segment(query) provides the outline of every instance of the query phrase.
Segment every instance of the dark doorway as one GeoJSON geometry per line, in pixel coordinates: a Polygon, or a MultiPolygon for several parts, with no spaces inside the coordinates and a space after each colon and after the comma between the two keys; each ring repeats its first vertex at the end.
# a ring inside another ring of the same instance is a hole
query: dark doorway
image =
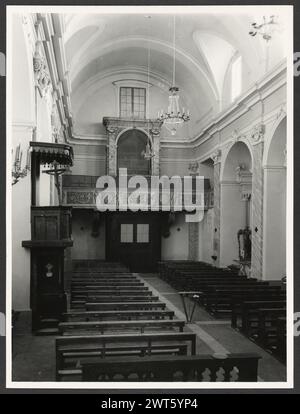
{"type": "Polygon", "coordinates": [[[157,271],[157,264],[160,260],[161,256],[161,236],[160,213],[135,212],[126,212],[122,213],[112,213],[107,216],[107,260],[112,261],[120,262],[126,265],[134,272],[153,272],[157,271]]]}

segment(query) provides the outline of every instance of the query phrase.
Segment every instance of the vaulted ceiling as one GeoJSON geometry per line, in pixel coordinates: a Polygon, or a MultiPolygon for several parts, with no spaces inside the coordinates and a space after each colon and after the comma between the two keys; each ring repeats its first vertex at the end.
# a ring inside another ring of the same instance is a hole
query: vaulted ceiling
{"type": "MultiPolygon", "coordinates": [[[[68,14],[63,16],[65,24],[64,43],[72,90],[71,100],[74,116],[85,98],[85,92],[96,90],[99,82],[125,79],[128,74],[138,74],[145,77],[150,74],[151,79],[155,79],[161,90],[167,92],[172,82],[173,31],[173,14],[84,14],[68,14]]],[[[243,14],[176,14],[176,83],[194,115],[192,124],[199,125],[208,112],[215,114],[222,110],[222,95],[228,67],[234,56],[241,55],[243,60],[243,91],[248,88],[265,73],[266,43],[260,36],[253,38],[249,35],[252,21],[261,21],[262,14],[255,15],[243,14]]],[[[285,56],[283,45],[284,34],[282,29],[270,44],[270,67],[280,62],[285,56]]]]}

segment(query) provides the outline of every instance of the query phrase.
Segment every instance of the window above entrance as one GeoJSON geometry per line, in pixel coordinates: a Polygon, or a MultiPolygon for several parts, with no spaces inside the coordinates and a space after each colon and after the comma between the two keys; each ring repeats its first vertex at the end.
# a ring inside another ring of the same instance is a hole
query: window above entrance
{"type": "Polygon", "coordinates": [[[120,87],[120,118],[126,118],[145,119],[146,115],[146,88],[126,87],[120,87]]]}

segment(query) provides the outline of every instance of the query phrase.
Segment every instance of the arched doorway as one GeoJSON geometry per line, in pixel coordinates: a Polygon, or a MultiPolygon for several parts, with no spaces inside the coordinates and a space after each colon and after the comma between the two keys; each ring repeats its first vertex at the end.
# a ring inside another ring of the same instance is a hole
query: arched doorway
{"type": "Polygon", "coordinates": [[[266,280],[279,280],[286,275],[286,164],[286,148],[287,132],[286,118],[283,118],[277,127],[266,149],[266,155],[264,169],[264,187],[265,191],[264,202],[264,234],[263,257],[263,278],[266,280]]]}
{"type": "Polygon", "coordinates": [[[251,191],[252,193],[252,157],[248,146],[243,142],[236,142],[230,149],[224,162],[221,177],[220,230],[220,265],[223,266],[234,264],[244,255],[245,259],[250,259],[251,253],[251,243],[243,247],[241,237],[239,242],[238,233],[248,228],[251,230],[252,224],[251,191]]]}
{"type": "Polygon", "coordinates": [[[119,137],[118,144],[117,169],[119,171],[120,168],[127,168],[127,175],[151,175],[151,159],[144,156],[146,149],[150,144],[150,140],[146,134],[140,130],[136,129],[133,129],[126,131],[119,137]]]}

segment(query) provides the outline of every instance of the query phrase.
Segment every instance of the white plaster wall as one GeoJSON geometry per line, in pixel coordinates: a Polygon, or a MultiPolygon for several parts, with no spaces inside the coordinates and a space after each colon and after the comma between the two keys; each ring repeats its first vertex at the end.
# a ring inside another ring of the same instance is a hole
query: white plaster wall
{"type": "MultiPolygon", "coordinates": [[[[110,83],[99,86],[95,85],[92,93],[87,94],[83,98],[82,94],[78,94],[72,98],[74,105],[74,130],[76,134],[89,135],[106,135],[105,127],[102,124],[103,117],[119,117],[119,88],[110,83]]],[[[146,118],[156,119],[159,111],[168,109],[168,100],[169,92],[162,90],[153,84],[150,88],[149,97],[146,98],[146,118]],[[148,103],[150,108],[148,111],[148,103]]],[[[175,139],[181,140],[187,138],[191,135],[189,130],[190,128],[189,122],[178,129],[175,139]]],[[[161,133],[161,139],[172,137],[170,132],[163,126],[161,133]]],[[[188,109],[181,94],[180,105],[188,109]]],[[[127,84],[130,88],[132,81],[129,79],[127,84]]],[[[148,94],[147,86],[142,85],[140,87],[146,87],[146,94],[148,94]]],[[[126,86],[126,81],[123,85],[126,86]]],[[[139,76],[136,77],[138,81],[139,76]]]]}
{"type": "Polygon", "coordinates": [[[286,275],[286,171],[284,168],[278,169],[273,169],[271,168],[264,171],[265,205],[265,221],[264,226],[265,230],[264,234],[263,263],[263,280],[279,280],[286,275]]]}
{"type": "MultiPolygon", "coordinates": [[[[12,123],[11,127],[12,141],[7,143],[13,151],[13,159],[14,159],[16,147],[20,144],[23,152],[23,165],[24,167],[29,142],[32,138],[32,128],[35,122],[34,99],[34,88],[32,58],[29,48],[25,41],[21,15],[14,13],[12,28],[12,80],[12,123]]],[[[30,174],[12,187],[11,211],[12,221],[11,225],[12,239],[12,306],[14,310],[30,310],[30,251],[23,248],[21,244],[23,240],[29,240],[31,234],[30,223],[31,185],[30,174]]]]}
{"type": "Polygon", "coordinates": [[[233,261],[238,259],[238,249],[237,232],[241,229],[245,227],[245,203],[241,199],[240,185],[236,184],[223,184],[221,186],[221,215],[220,234],[221,238],[220,245],[220,263],[221,267],[235,263],[233,261]]]}
{"type": "Polygon", "coordinates": [[[211,257],[214,253],[213,246],[213,209],[210,209],[206,212],[205,212],[203,220],[199,224],[199,260],[209,263],[214,263],[211,257]]]}
{"type": "Polygon", "coordinates": [[[74,160],[74,164],[71,169],[73,175],[83,175],[100,176],[106,174],[106,159],[102,156],[96,156],[98,155],[93,156],[91,155],[87,156],[83,155],[75,155],[74,160]]]}
{"type": "MultiPolygon", "coordinates": [[[[31,236],[30,217],[31,195],[31,180],[29,175],[22,179],[12,187],[12,223],[11,227],[12,233],[12,306],[14,310],[30,310],[30,250],[22,247],[22,241],[26,240],[30,240],[31,236]]],[[[24,157],[26,158],[26,152],[31,136],[31,128],[14,127],[13,130],[13,148],[20,142],[24,157]]]]}
{"type": "Polygon", "coordinates": [[[189,235],[188,230],[188,225],[185,221],[185,214],[176,214],[176,220],[174,224],[170,230],[170,237],[166,239],[162,237],[162,252],[161,256],[162,260],[187,260],[188,258],[189,235]],[[177,230],[180,229],[180,231],[177,230]]]}
{"type": "Polygon", "coordinates": [[[93,213],[91,210],[73,210],[72,217],[72,237],[74,242],[71,254],[72,254],[72,259],[105,259],[105,221],[103,215],[102,218],[99,237],[96,238],[91,236],[92,231],[92,227],[93,213]]]}

